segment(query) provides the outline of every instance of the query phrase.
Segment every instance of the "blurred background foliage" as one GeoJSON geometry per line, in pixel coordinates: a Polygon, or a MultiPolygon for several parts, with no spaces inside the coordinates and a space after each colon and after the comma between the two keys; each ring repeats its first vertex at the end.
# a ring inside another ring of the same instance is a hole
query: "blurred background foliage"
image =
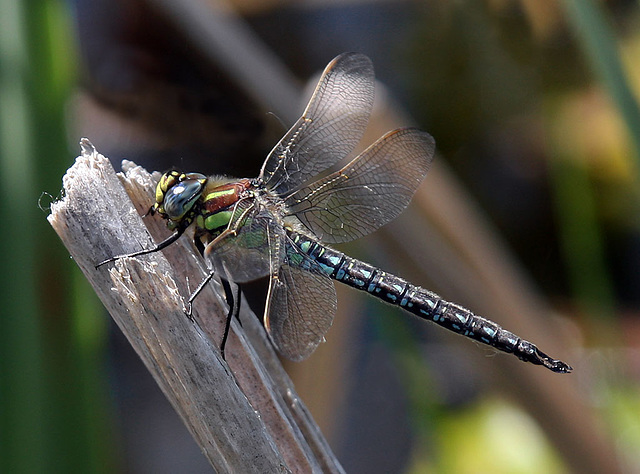
{"type": "MultiPolygon", "coordinates": [[[[348,291],[339,291],[340,311],[329,341],[308,362],[288,366],[302,397],[311,408],[347,472],[613,472],[640,471],[639,341],[640,275],[640,188],[639,184],[640,122],[637,97],[640,84],[640,10],[638,2],[619,0],[468,0],[295,2],[258,0],[222,2],[0,0],[0,203],[3,218],[2,327],[0,334],[0,472],[209,472],[205,459],[95,298],[45,220],[47,205],[58,193],[81,136],[87,136],[117,166],[124,157],[161,171],[173,165],[202,172],[254,177],[266,153],[288,125],[298,102],[274,110],[267,98],[246,85],[250,80],[268,82],[267,71],[259,68],[248,48],[255,47],[295,90],[340,52],[352,50],[369,54],[399,116],[408,117],[436,138],[440,163],[447,163],[464,186],[463,199],[505,239],[493,239],[501,251],[523,264],[519,276],[545,304],[533,322],[544,336],[536,341],[543,349],[556,340],[553,355],[575,365],[575,373],[562,377],[522,364],[500,365],[505,357],[467,343],[450,340],[436,329],[348,291]],[[216,34],[230,34],[204,48],[197,34],[199,21],[218,20],[216,34]],[[249,80],[241,82],[230,63],[247,66],[249,80]],[[188,16],[186,4],[202,7],[200,17],[188,16]],[[566,410],[587,424],[577,426],[561,414],[566,410]],[[534,386],[557,399],[530,396],[534,386]]],[[[414,280],[476,310],[489,295],[480,288],[475,299],[468,280],[440,281],[446,270],[457,274],[457,261],[442,257],[414,280]]],[[[380,238],[348,246],[350,252],[410,277],[421,260],[414,245],[400,257],[380,238]]],[[[429,229],[402,236],[436,248],[429,229]]],[[[460,230],[462,240],[473,242],[479,238],[472,226],[460,230]]],[[[434,169],[424,188],[437,187],[441,174],[434,169]]],[[[511,281],[493,281],[493,285],[506,288],[511,281]]]]}

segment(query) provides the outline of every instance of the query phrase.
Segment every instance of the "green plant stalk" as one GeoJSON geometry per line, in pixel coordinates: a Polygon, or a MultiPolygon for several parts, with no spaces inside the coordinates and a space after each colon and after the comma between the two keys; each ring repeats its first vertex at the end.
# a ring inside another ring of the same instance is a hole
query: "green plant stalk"
{"type": "Polygon", "coordinates": [[[3,252],[3,270],[0,279],[0,297],[3,303],[2,331],[0,331],[0,472],[46,472],[47,446],[43,420],[44,414],[43,369],[35,280],[35,259],[36,235],[28,229],[36,218],[33,198],[36,193],[32,144],[33,132],[30,99],[26,85],[31,65],[28,56],[27,37],[21,1],[4,0],[0,17],[0,130],[0,174],[3,178],[3,184],[0,188],[0,214],[20,221],[20,225],[5,225],[0,236],[3,252]]]}
{"type": "Polygon", "coordinates": [[[610,23],[608,16],[600,3],[593,0],[564,0],[564,5],[570,25],[572,26],[579,40],[579,44],[592,68],[619,111],[627,127],[635,150],[636,174],[640,169],[640,109],[637,101],[632,92],[621,62],[615,39],[616,35],[610,23]]]}
{"type": "MultiPolygon", "coordinates": [[[[52,456],[48,461],[54,470],[60,472],[112,472],[116,470],[104,396],[99,395],[106,393],[102,358],[106,328],[103,313],[94,294],[81,280],[76,264],[69,260],[67,251],[60,245],[58,238],[47,223],[44,215],[39,215],[38,222],[33,225],[39,235],[37,252],[41,314],[41,323],[44,327],[43,350],[47,399],[46,405],[49,449],[52,456]],[[91,324],[93,331],[82,330],[91,324]]],[[[74,78],[76,60],[70,16],[65,3],[57,0],[30,0],[28,12],[29,49],[33,67],[29,82],[33,110],[34,124],[38,139],[34,141],[34,151],[38,181],[36,197],[42,189],[54,193],[61,187],[61,178],[77,153],[76,146],[69,150],[64,119],[64,111],[74,78]]]]}
{"type": "MultiPolygon", "coordinates": [[[[71,262],[46,220],[46,214],[38,209],[38,198],[44,190],[56,195],[61,185],[60,178],[73,159],[67,145],[63,110],[73,79],[74,59],[68,15],[62,1],[33,0],[28,2],[5,0],[0,5],[0,175],[4,178],[0,191],[0,211],[6,219],[0,236],[3,252],[3,271],[0,277],[0,296],[3,306],[0,336],[0,472],[113,472],[111,443],[105,413],[96,394],[100,383],[101,364],[96,353],[103,346],[93,337],[83,341],[86,331],[74,331],[77,320],[95,321],[96,308],[76,288],[72,279],[71,262]],[[93,340],[93,347],[86,347],[93,340]]],[[[47,207],[46,197],[40,205],[47,207]]]]}
{"type": "Polygon", "coordinates": [[[613,317],[614,299],[613,289],[605,259],[601,230],[597,219],[592,186],[586,169],[567,157],[559,150],[560,145],[556,144],[550,171],[559,225],[562,250],[567,266],[572,289],[586,314],[598,319],[610,321],[613,317]]]}

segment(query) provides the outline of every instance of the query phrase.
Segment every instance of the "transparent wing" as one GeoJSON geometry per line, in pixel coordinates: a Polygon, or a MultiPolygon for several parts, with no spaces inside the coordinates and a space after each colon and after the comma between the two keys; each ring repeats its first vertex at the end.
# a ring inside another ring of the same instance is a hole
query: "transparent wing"
{"type": "Polygon", "coordinates": [[[285,200],[289,214],[293,214],[316,236],[323,242],[338,243],[353,240],[368,234],[394,219],[405,209],[427,172],[435,151],[435,142],[428,133],[415,129],[407,128],[387,133],[340,170],[297,190],[285,200]]]}
{"type": "Polygon", "coordinates": [[[360,140],[368,121],[374,98],[374,76],[372,63],[365,55],[354,53],[345,53],[334,59],[326,68],[302,116],[285,135],[269,154],[263,165],[260,175],[269,190],[278,195],[283,195],[335,164],[348,155],[360,140]]]}
{"type": "Polygon", "coordinates": [[[229,233],[214,241],[206,248],[205,255],[210,261],[218,272],[224,270],[232,280],[238,283],[243,283],[273,274],[277,272],[284,259],[284,240],[286,236],[284,229],[278,224],[271,212],[267,208],[262,208],[254,201],[240,201],[234,212],[229,228],[229,233]]]}
{"type": "Polygon", "coordinates": [[[238,284],[270,275],[269,290],[264,318],[265,326],[274,344],[281,354],[292,360],[301,360],[309,356],[323,339],[333,320],[336,309],[336,295],[333,283],[317,263],[307,255],[299,251],[286,234],[285,230],[270,211],[256,202],[247,200],[239,202],[228,230],[206,247],[205,255],[220,274],[225,274],[238,284]]]}
{"type": "Polygon", "coordinates": [[[268,300],[265,310],[264,323],[274,345],[282,355],[293,361],[299,361],[308,357],[323,340],[332,323],[336,312],[337,300],[334,284],[319,268],[315,262],[306,257],[305,270],[290,261],[281,266],[277,274],[273,275],[270,281],[268,300]]]}

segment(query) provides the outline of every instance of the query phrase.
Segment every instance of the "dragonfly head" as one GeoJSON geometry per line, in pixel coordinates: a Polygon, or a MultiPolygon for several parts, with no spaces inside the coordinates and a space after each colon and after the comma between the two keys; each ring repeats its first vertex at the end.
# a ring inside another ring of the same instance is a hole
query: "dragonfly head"
{"type": "Polygon", "coordinates": [[[152,209],[153,211],[158,213],[164,218],[168,220],[167,226],[172,230],[176,228],[181,224],[190,224],[193,219],[193,209],[195,204],[201,196],[207,179],[203,174],[197,173],[183,173],[176,171],[171,171],[163,174],[156,188],[156,201],[152,209]]]}

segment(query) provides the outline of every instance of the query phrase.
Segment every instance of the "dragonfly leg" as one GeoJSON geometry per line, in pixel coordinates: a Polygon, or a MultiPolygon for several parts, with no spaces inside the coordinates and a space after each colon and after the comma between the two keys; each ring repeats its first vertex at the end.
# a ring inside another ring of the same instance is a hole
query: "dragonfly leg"
{"type": "Polygon", "coordinates": [[[241,301],[240,294],[241,288],[239,284],[231,282],[225,278],[221,278],[222,285],[225,292],[225,296],[229,309],[223,337],[220,349],[221,351],[222,358],[226,360],[225,353],[225,348],[230,328],[231,321],[234,317],[239,319],[239,313],[241,301]]]}
{"type": "Polygon", "coordinates": [[[189,318],[193,321],[192,312],[192,304],[195,299],[200,293],[203,289],[211,280],[215,274],[215,272],[212,268],[207,275],[200,283],[197,288],[193,291],[189,297],[186,309],[185,307],[185,312],[189,318]]]}
{"type": "MultiPolygon", "coordinates": [[[[241,288],[239,284],[231,281],[226,270],[222,269],[220,280],[225,294],[225,298],[229,308],[222,342],[220,347],[222,358],[226,360],[225,353],[225,348],[230,328],[231,320],[235,317],[240,321],[239,314],[241,298],[240,297],[241,288]]],[[[226,238],[236,235],[237,229],[228,227],[215,238],[211,241],[204,245],[200,239],[195,240],[197,249],[203,257],[209,270],[207,277],[203,280],[196,290],[189,299],[189,309],[192,302],[205,285],[209,282],[215,273],[211,256],[219,242],[226,238]]]]}
{"type": "Polygon", "coordinates": [[[175,233],[174,233],[166,239],[161,242],[150,249],[145,249],[140,251],[134,252],[127,254],[117,255],[107,259],[95,265],[96,269],[103,265],[117,260],[122,258],[129,257],[135,257],[148,254],[154,253],[159,251],[167,247],[176,241],[184,232],[186,228],[178,227],[175,233]]]}

